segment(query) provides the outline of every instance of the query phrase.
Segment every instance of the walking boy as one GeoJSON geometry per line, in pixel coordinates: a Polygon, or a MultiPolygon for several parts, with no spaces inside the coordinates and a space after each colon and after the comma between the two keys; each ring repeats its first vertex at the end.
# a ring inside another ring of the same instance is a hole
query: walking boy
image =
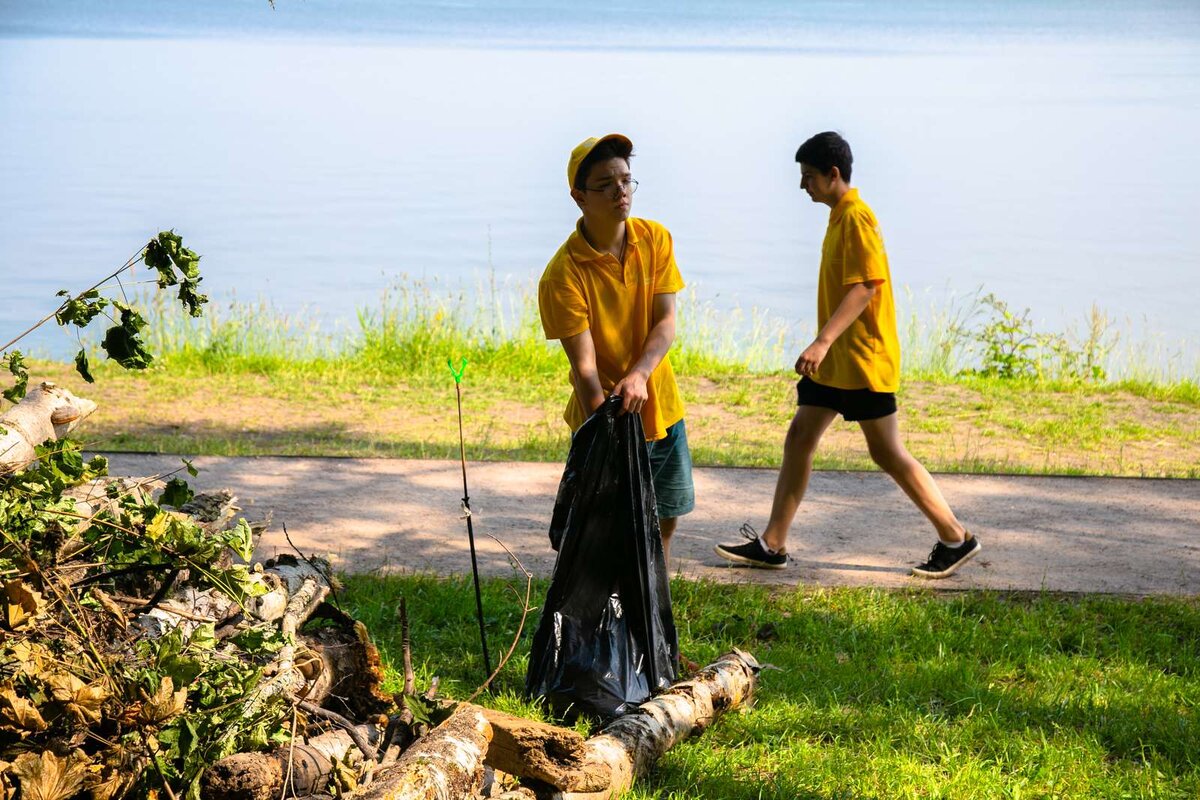
{"type": "Polygon", "coordinates": [[[665,559],[669,565],[669,544],[679,517],[694,509],[694,492],[683,405],[667,353],[675,336],[676,309],[675,294],[685,286],[675,261],[671,236],[659,223],[630,216],[632,198],[638,184],[631,174],[632,141],[621,134],[583,140],[571,153],[566,171],[571,196],[582,214],[575,229],[551,259],[539,283],[539,310],[546,338],[559,339],[570,361],[572,393],[563,415],[573,432],[602,404],[609,393],[622,397],[622,413],[640,413],[647,441],[665,559]]]}
{"type": "Polygon", "coordinates": [[[889,474],[933,524],[939,537],[926,562],[912,569],[915,577],[946,578],[981,551],[980,543],[958,521],[928,471],[906,451],[898,431],[895,396],[898,385],[900,358],[892,286],[886,254],[876,216],[850,185],[852,161],[850,146],[839,134],[825,131],[802,143],[795,156],[801,171],[801,187],[813,201],[832,208],[822,250],[818,289],[818,335],[796,360],[798,407],[787,433],[769,523],[761,536],[748,534],[749,541],[740,545],[716,545],[715,552],[728,560],[763,568],[782,569],[787,565],[786,544],[788,532],[806,490],[818,442],[837,414],[860,425],[873,460],[889,474]]]}

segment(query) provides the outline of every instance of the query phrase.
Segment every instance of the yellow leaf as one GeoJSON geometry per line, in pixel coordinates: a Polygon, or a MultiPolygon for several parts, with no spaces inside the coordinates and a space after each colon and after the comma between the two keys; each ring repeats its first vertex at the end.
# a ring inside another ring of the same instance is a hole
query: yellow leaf
{"type": "Polygon", "coordinates": [[[55,700],[65,705],[67,710],[78,720],[89,724],[99,722],[101,718],[101,707],[109,695],[104,686],[99,684],[87,685],[72,673],[54,673],[46,681],[55,700]]]}
{"type": "Polygon", "coordinates": [[[15,630],[43,612],[46,605],[42,598],[42,594],[30,588],[20,579],[15,579],[6,583],[4,589],[6,597],[7,624],[10,629],[15,630]]]}
{"type": "Polygon", "coordinates": [[[22,800],[67,800],[80,791],[89,777],[88,769],[89,759],[78,751],[74,751],[62,760],[49,751],[44,751],[39,755],[27,752],[16,758],[11,771],[19,780],[22,800]]]}
{"type": "Polygon", "coordinates": [[[167,527],[171,517],[165,511],[159,511],[146,527],[145,532],[146,536],[152,541],[157,541],[163,538],[167,531],[167,527]]]}
{"type": "Polygon", "coordinates": [[[28,699],[18,696],[12,686],[1,686],[0,691],[0,729],[16,732],[22,736],[29,732],[38,732],[46,730],[47,724],[36,707],[28,699]]]}
{"type": "Polygon", "coordinates": [[[175,691],[172,679],[168,676],[164,676],[157,691],[152,695],[148,695],[143,691],[144,704],[138,716],[140,722],[151,724],[160,724],[184,712],[187,693],[186,688],[175,691]]]}

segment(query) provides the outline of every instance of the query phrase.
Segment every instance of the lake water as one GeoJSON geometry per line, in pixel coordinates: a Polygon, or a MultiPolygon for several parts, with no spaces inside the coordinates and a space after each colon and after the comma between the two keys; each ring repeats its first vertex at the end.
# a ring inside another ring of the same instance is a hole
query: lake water
{"type": "MultiPolygon", "coordinates": [[[[795,147],[814,131],[840,129],[855,147],[854,181],[881,219],[896,283],[931,299],[968,294],[981,285],[1055,331],[1081,320],[1093,304],[1158,346],[1150,356],[1197,374],[1200,321],[1200,4],[1190,2],[671,3],[663,0],[606,4],[602,23],[576,4],[520,2],[405,3],[376,0],[261,1],[0,2],[0,341],[52,310],[55,290],[90,286],[159,228],[174,227],[203,255],[204,287],[215,300],[269,298],[279,310],[310,314],[333,328],[403,275],[473,288],[494,273],[502,287],[529,288],[576,220],[563,175],[568,151],[587,135],[621,130],[635,142],[636,214],[660,220],[673,231],[682,272],[702,302],[763,309],[808,331],[814,322],[817,254],[827,214],[799,192],[795,147]]],[[[30,349],[66,355],[74,342],[49,330],[30,349]]]]}

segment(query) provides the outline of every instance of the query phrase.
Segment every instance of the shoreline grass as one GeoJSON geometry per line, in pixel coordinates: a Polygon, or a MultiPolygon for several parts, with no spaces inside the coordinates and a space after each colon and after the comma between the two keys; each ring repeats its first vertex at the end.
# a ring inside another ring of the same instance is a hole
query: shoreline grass
{"type": "MultiPolygon", "coordinates": [[[[625,800],[852,798],[1196,797],[1200,790],[1200,715],[1200,607],[1195,598],[1109,598],[979,592],[945,595],[926,589],[893,592],[867,589],[783,590],[674,579],[671,587],[681,650],[703,665],[735,645],[778,668],[761,674],[757,705],[746,713],[726,715],[707,732],[672,749],[625,800]]],[[[469,580],[405,576],[348,576],[342,602],[376,634],[392,688],[398,687],[399,634],[392,620],[400,595],[408,599],[419,687],[437,673],[447,696],[466,697],[482,680],[469,580]]],[[[541,708],[521,697],[536,610],[513,656],[484,703],[511,712],[544,719],[541,708]]],[[[484,583],[484,601],[492,649],[508,648],[522,608],[505,580],[484,583]]],[[[539,604],[548,584],[537,581],[532,601],[539,604]]]]}
{"type": "MultiPolygon", "coordinates": [[[[157,362],[143,374],[126,373],[103,362],[93,367],[98,383],[85,387],[67,364],[35,361],[32,375],[72,386],[101,405],[81,433],[93,449],[220,455],[306,455],[456,458],[458,443],[453,386],[445,359],[467,357],[463,410],[470,459],[562,461],[570,438],[560,415],[567,399],[567,360],[557,343],[544,341],[530,297],[499,311],[478,307],[470,296],[412,282],[395,288],[376,308],[362,311],[354,336],[326,336],[314,325],[276,313],[267,305],[233,304],[196,321],[152,300],[148,342],[157,362]]],[[[1149,377],[1080,378],[1079,364],[1099,364],[1111,338],[1093,329],[1087,346],[1064,345],[1064,337],[1048,337],[1053,347],[1035,358],[1017,350],[1015,360],[991,365],[1015,370],[1016,377],[967,371],[972,346],[966,312],[953,310],[920,315],[928,327],[907,364],[899,395],[901,426],[909,447],[932,471],[1200,478],[1200,381],[1149,377]]],[[[695,462],[701,465],[778,467],[784,433],[794,408],[794,375],[761,365],[790,363],[788,331],[782,323],[760,317],[746,333],[737,322],[684,298],[678,340],[671,356],[684,397],[695,462]]],[[[838,422],[826,437],[816,463],[818,469],[873,469],[856,427],[838,422]]]]}

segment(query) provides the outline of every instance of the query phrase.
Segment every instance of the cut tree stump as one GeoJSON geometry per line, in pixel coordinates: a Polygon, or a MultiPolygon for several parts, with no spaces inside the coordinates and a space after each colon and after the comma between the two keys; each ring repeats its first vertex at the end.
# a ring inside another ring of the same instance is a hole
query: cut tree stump
{"type": "Polygon", "coordinates": [[[594,792],[607,788],[610,780],[609,771],[584,760],[587,754],[584,737],[569,729],[518,717],[499,711],[480,708],[481,712],[493,727],[493,737],[486,754],[485,763],[490,767],[523,778],[531,778],[561,789],[579,792],[594,792]]]}
{"type": "Polygon", "coordinates": [[[78,397],[66,389],[44,381],[37,387],[29,391],[19,403],[0,416],[0,475],[23,469],[35,460],[35,447],[49,440],[61,439],[77,426],[80,421],[95,411],[96,405],[93,401],[78,397]]]}

